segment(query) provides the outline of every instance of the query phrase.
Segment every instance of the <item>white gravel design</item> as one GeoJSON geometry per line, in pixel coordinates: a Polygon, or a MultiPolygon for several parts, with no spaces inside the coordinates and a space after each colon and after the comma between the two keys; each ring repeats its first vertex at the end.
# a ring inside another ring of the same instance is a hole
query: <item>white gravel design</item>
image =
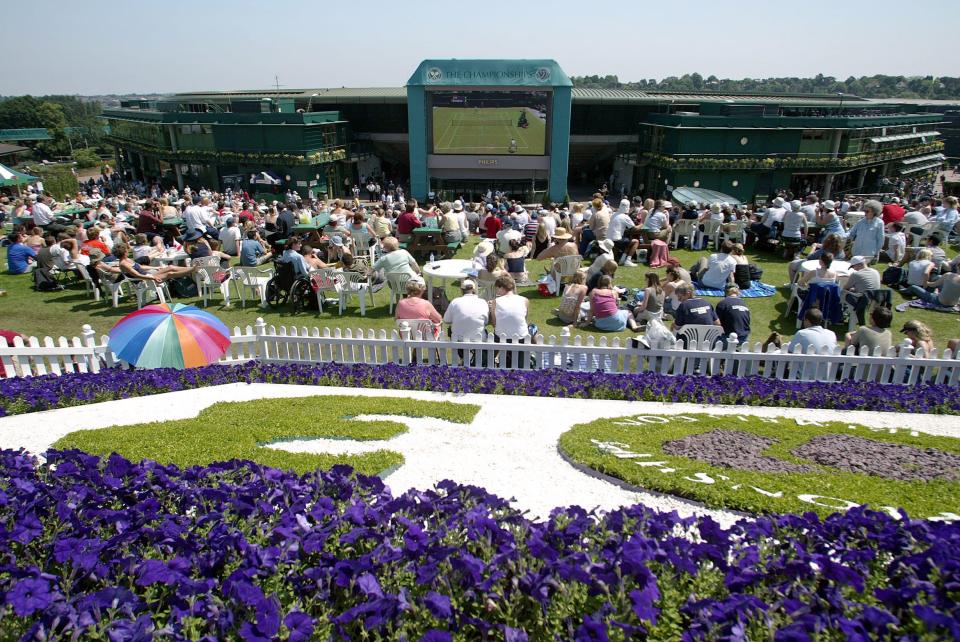
{"type": "MultiPolygon", "coordinates": [[[[960,437],[960,416],[948,416],[778,408],[722,406],[482,395],[269,384],[231,384],[0,418],[0,448],[23,448],[38,455],[68,432],[148,421],[162,421],[192,417],[213,403],[271,398],[334,395],[397,397],[477,404],[482,409],[469,426],[431,418],[389,417],[407,425],[410,430],[389,440],[365,442],[329,439],[287,441],[269,446],[294,452],[361,453],[383,448],[401,452],[407,462],[385,480],[395,493],[412,487],[426,489],[445,479],[480,486],[495,494],[513,499],[513,505],[537,518],[546,517],[554,507],[571,505],[608,510],[637,503],[683,515],[708,514],[727,526],[741,517],[733,512],[709,509],[682,498],[634,490],[578,470],[560,456],[556,447],[560,435],[574,425],[601,418],[631,415],[673,415],[684,413],[781,417],[826,421],[841,421],[881,428],[905,428],[935,435],[960,437]]],[[[365,415],[357,420],[384,418],[365,415]]]]}

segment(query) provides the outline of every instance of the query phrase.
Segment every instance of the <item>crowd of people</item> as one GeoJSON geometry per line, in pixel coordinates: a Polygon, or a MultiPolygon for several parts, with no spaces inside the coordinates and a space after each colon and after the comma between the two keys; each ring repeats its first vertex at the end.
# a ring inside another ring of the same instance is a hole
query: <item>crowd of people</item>
{"type": "MultiPolygon", "coordinates": [[[[555,313],[562,322],[608,332],[638,330],[670,318],[676,331],[689,324],[722,327],[722,341],[747,342],[751,336],[750,309],[742,295],[762,273],[762,266],[749,263],[745,249],[766,247],[790,259],[789,276],[799,290],[840,280],[831,267],[835,261],[847,261],[851,273],[841,285],[846,301],[861,318],[873,291],[880,290],[891,268],[901,271],[891,286],[930,305],[949,309],[960,304],[960,258],[949,259],[944,249],[960,230],[956,197],[886,198],[886,202],[853,199],[823,200],[811,192],[802,201],[779,195],[762,207],[635,198],[609,204],[599,192],[588,203],[552,204],[531,208],[492,190],[482,202],[418,200],[403,197],[402,186],[391,185],[386,195],[373,180],[366,183],[368,202],[360,201],[359,185],[352,188],[354,199],[304,199],[296,193],[278,194],[282,200],[256,200],[244,191],[179,190],[102,180],[87,182],[72,202],[56,204],[42,192],[0,201],[0,215],[17,222],[7,241],[8,271],[13,274],[32,272],[38,289],[59,288],[51,273],[75,271],[96,282],[103,277],[166,282],[191,277],[193,267],[161,264],[158,259],[175,251],[190,259],[217,257],[226,272],[231,264],[252,268],[270,261],[292,264],[296,275],[306,278],[324,268],[359,272],[379,287],[393,274],[407,275],[406,289],[397,309],[397,318],[450,324],[449,335],[462,339],[482,338],[487,330],[511,340],[526,341],[533,336],[528,318],[529,299],[518,295],[516,288],[534,284],[560,297],[555,313]],[[404,248],[419,227],[438,229],[445,243],[459,244],[477,236],[471,275],[460,283],[461,296],[453,301],[427,301],[420,263],[404,248]],[[664,277],[651,270],[644,275],[645,287],[631,291],[617,284],[617,270],[640,265],[668,268],[664,277]],[[670,247],[717,248],[686,270],[670,254],[670,247]],[[586,263],[573,270],[558,270],[556,259],[580,256],[586,263]],[[698,288],[723,292],[716,306],[697,294],[698,288]],[[531,274],[529,260],[549,261],[544,275],[531,274]],[[882,257],[890,264],[882,277],[874,266],[882,257]],[[82,207],[83,212],[63,219],[65,209],[82,207]],[[818,260],[817,269],[802,270],[804,261],[818,260]],[[922,237],[920,249],[907,239],[922,237]],[[297,235],[297,226],[311,230],[297,235]]],[[[803,314],[802,327],[790,345],[822,347],[837,344],[818,307],[803,314]]],[[[884,318],[872,314],[861,330],[846,338],[847,345],[886,346],[884,318]]]]}

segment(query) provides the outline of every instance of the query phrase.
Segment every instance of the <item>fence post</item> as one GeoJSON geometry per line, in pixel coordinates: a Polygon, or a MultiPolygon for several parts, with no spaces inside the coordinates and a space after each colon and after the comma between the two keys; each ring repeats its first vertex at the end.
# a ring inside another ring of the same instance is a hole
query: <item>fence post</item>
{"type": "Polygon", "coordinates": [[[254,343],[254,349],[256,354],[256,358],[261,361],[265,361],[268,357],[268,352],[266,339],[264,337],[266,333],[266,325],[264,319],[261,317],[257,317],[254,325],[254,329],[256,340],[254,343]]]}
{"type": "MultiPolygon", "coordinates": [[[[82,338],[85,345],[92,349],[92,354],[89,360],[88,367],[88,371],[92,373],[98,373],[100,369],[99,355],[97,353],[96,334],[90,324],[84,324],[81,329],[82,338]]],[[[106,349],[110,349],[107,345],[106,349]]]]}
{"type": "Polygon", "coordinates": [[[412,328],[407,321],[401,321],[399,325],[399,333],[401,342],[400,365],[406,365],[412,357],[408,356],[410,355],[406,342],[410,341],[412,328]]]}

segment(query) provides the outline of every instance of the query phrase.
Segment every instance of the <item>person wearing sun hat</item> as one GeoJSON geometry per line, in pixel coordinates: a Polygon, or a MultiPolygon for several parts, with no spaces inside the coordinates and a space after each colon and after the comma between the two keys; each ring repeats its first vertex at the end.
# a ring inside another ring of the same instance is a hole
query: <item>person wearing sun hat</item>
{"type": "Polygon", "coordinates": [[[614,255],[614,242],[608,238],[598,243],[602,253],[596,257],[594,261],[587,270],[587,279],[588,281],[595,275],[601,271],[606,263],[610,261],[616,263],[614,255]]]}
{"type": "Polygon", "coordinates": [[[546,249],[536,256],[536,260],[548,260],[565,256],[572,256],[577,255],[577,247],[575,243],[571,242],[573,238],[572,234],[564,227],[558,227],[552,238],[552,244],[546,249]]]}

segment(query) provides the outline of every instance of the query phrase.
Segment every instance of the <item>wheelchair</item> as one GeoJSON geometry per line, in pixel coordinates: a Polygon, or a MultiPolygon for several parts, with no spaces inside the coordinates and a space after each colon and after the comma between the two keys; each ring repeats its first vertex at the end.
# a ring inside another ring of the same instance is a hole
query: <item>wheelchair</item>
{"type": "Polygon", "coordinates": [[[312,288],[309,278],[302,276],[297,276],[293,264],[282,261],[274,261],[274,275],[268,282],[266,286],[266,299],[269,306],[275,308],[285,305],[290,302],[294,313],[299,313],[309,306],[312,299],[312,288]]]}

